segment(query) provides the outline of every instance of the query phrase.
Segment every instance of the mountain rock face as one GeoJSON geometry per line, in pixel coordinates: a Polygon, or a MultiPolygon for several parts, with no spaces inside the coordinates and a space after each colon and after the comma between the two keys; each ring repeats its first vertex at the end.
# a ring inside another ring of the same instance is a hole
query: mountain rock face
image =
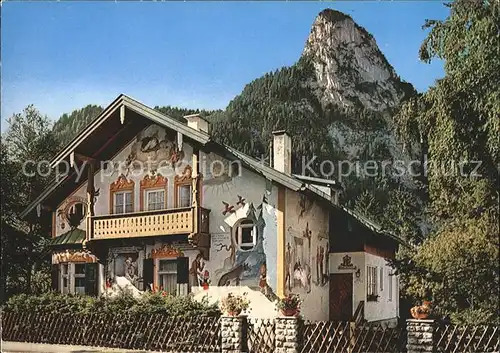
{"type": "Polygon", "coordinates": [[[321,100],[323,104],[332,103],[345,106],[361,105],[368,109],[379,111],[394,107],[401,101],[405,94],[398,77],[379,49],[373,37],[366,30],[359,26],[347,15],[327,8],[318,15],[313,25],[302,55],[310,59],[314,67],[316,80],[321,91],[321,100]]]}

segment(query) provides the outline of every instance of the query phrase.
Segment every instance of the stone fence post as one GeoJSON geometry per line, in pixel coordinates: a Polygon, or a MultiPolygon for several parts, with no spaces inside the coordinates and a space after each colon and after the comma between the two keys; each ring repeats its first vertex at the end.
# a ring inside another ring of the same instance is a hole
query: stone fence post
{"type": "Polygon", "coordinates": [[[436,352],[436,345],[435,332],[437,324],[436,320],[424,319],[410,319],[406,321],[407,325],[407,353],[436,352]]]}
{"type": "Polygon", "coordinates": [[[275,353],[296,353],[300,352],[302,340],[302,320],[298,318],[294,317],[275,317],[275,353]]]}
{"type": "Polygon", "coordinates": [[[245,349],[246,345],[246,330],[247,320],[246,316],[221,316],[221,333],[222,353],[243,353],[245,349]]]}

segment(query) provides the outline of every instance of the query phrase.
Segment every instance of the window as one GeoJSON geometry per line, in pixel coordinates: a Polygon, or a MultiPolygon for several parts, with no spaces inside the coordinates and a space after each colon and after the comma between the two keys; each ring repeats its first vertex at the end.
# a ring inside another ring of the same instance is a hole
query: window
{"type": "Polygon", "coordinates": [[[253,221],[246,219],[241,221],[236,225],[235,230],[235,240],[237,244],[241,250],[251,250],[256,245],[257,241],[257,231],[253,221]]]}
{"type": "Polygon", "coordinates": [[[377,287],[377,267],[367,266],[367,301],[376,301],[378,296],[377,287]]]}
{"type": "Polygon", "coordinates": [[[80,294],[85,294],[85,264],[74,264],[74,274],[75,282],[74,280],[75,285],[74,292],[80,294]]]}
{"type": "Polygon", "coordinates": [[[85,294],[85,285],[86,281],[85,274],[85,263],[62,263],[60,268],[61,280],[61,293],[66,294],[70,293],[73,294],[85,294]]]}
{"type": "MultiPolygon", "coordinates": [[[[187,165],[184,170],[182,174],[176,175],[174,179],[174,199],[175,203],[174,207],[192,207],[193,198],[193,191],[192,187],[193,183],[192,172],[191,166],[187,165]]],[[[201,202],[200,200],[197,201],[201,202]]]]}
{"type": "Polygon", "coordinates": [[[176,260],[159,260],[158,273],[158,283],[160,288],[161,288],[169,294],[175,295],[177,287],[177,264],[176,260]]]}
{"type": "Polygon", "coordinates": [[[151,211],[152,210],[160,210],[165,208],[165,190],[146,190],[146,192],[147,210],[151,211]]]}
{"type": "Polygon", "coordinates": [[[110,213],[117,214],[130,213],[134,211],[134,186],[135,184],[133,180],[128,180],[124,175],[120,175],[117,180],[110,185],[110,213]]]}
{"type": "Polygon", "coordinates": [[[380,269],[380,291],[383,291],[383,287],[384,271],[382,266],[380,269]]]}
{"type": "Polygon", "coordinates": [[[186,184],[182,185],[178,185],[177,188],[177,196],[178,198],[176,202],[177,203],[177,207],[190,207],[192,204],[192,185],[190,184],[186,184]]]}
{"type": "Polygon", "coordinates": [[[390,273],[389,272],[388,279],[388,301],[392,301],[393,291],[393,275],[390,273]]]}
{"type": "Polygon", "coordinates": [[[70,292],[69,277],[69,264],[65,263],[63,264],[61,264],[61,281],[62,285],[61,292],[64,294],[66,294],[70,292]]]}
{"type": "Polygon", "coordinates": [[[120,192],[115,192],[114,195],[114,214],[118,214],[134,212],[133,211],[132,191],[124,191],[120,192]]]}

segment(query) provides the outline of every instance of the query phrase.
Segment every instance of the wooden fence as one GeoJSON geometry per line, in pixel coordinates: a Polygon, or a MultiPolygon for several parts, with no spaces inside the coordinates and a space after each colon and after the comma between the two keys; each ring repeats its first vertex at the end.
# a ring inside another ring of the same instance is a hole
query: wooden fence
{"type": "MultiPolygon", "coordinates": [[[[386,353],[407,352],[407,342],[412,342],[408,349],[408,353],[425,350],[442,353],[475,352],[500,352],[500,331],[498,326],[463,326],[439,324],[433,320],[409,320],[407,324],[412,326],[386,327],[376,324],[364,323],[319,321],[313,322],[300,320],[296,330],[286,329],[285,337],[277,335],[277,322],[284,319],[262,319],[249,318],[241,320],[241,350],[250,353],[272,353],[281,344],[292,341],[297,343],[296,353],[386,353]],[[420,328],[415,331],[415,324],[420,328]]],[[[77,315],[67,314],[7,313],[2,314],[2,340],[7,341],[76,345],[171,352],[221,352],[221,318],[211,317],[175,318],[162,315],[113,315],[101,314],[77,315]]]]}
{"type": "Polygon", "coordinates": [[[346,352],[355,353],[359,352],[386,353],[406,352],[406,341],[407,335],[405,327],[395,327],[391,328],[369,323],[357,324],[354,322],[340,322],[319,321],[315,322],[304,322],[303,337],[301,353],[327,353],[346,352]]]}
{"type": "Polygon", "coordinates": [[[435,330],[434,339],[436,342],[436,351],[442,353],[476,352],[499,352],[500,348],[500,332],[498,326],[477,325],[479,326],[455,325],[438,325],[435,330]]]}
{"type": "Polygon", "coordinates": [[[104,347],[130,349],[139,349],[169,352],[220,352],[220,319],[216,317],[173,318],[163,315],[69,315],[26,313],[2,313],[2,340],[7,341],[12,341],[104,347]]]}

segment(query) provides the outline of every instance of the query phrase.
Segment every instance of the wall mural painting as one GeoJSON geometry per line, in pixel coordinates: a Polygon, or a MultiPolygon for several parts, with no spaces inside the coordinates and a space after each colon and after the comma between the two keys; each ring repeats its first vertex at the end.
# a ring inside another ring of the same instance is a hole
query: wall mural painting
{"type": "Polygon", "coordinates": [[[202,254],[198,253],[195,258],[192,262],[189,270],[190,278],[190,285],[193,287],[199,286],[203,286],[204,282],[209,280],[208,275],[209,275],[208,271],[204,271],[205,263],[202,254]],[[207,278],[204,278],[206,274],[207,278]]]}
{"type": "Polygon", "coordinates": [[[95,256],[87,251],[82,251],[72,250],[66,249],[65,251],[57,252],[53,254],[53,263],[56,264],[68,262],[76,262],[93,263],[97,261],[95,256]]]}
{"type": "Polygon", "coordinates": [[[130,151],[124,163],[116,162],[113,166],[113,173],[116,171],[123,174],[128,177],[132,171],[142,168],[152,170],[157,170],[169,166],[175,170],[183,161],[185,154],[181,147],[177,145],[175,133],[156,125],[152,125],[142,131],[136,136],[136,140],[131,144],[130,151]]]}
{"type": "Polygon", "coordinates": [[[224,249],[230,253],[228,257],[224,261],[223,267],[215,272],[216,276],[220,275],[218,282],[218,286],[237,285],[257,286],[264,283],[262,276],[265,269],[266,258],[263,245],[265,224],[260,207],[256,210],[251,202],[249,205],[242,196],[238,196],[237,206],[241,206],[236,210],[233,208],[225,213],[226,217],[225,221],[230,227],[230,245],[228,246],[221,243],[215,246],[219,246],[219,252],[224,249]],[[251,249],[243,249],[238,246],[235,239],[236,229],[240,220],[252,220],[255,228],[251,231],[256,231],[256,239],[254,245],[251,249]]]}
{"type": "Polygon", "coordinates": [[[110,249],[107,260],[106,275],[106,286],[110,287],[112,283],[115,283],[117,277],[123,277],[135,287],[140,290],[142,285],[142,275],[139,270],[139,264],[143,259],[142,249],[138,247],[129,247],[125,248],[118,248],[110,249]]]}
{"type": "Polygon", "coordinates": [[[301,290],[310,293],[311,289],[311,279],[312,275],[311,266],[311,239],[312,233],[307,222],[305,230],[301,232],[294,231],[291,226],[287,229],[292,242],[288,242],[285,254],[285,259],[287,267],[286,272],[286,282],[288,290],[296,292],[301,290]]]}
{"type": "Polygon", "coordinates": [[[298,217],[299,219],[307,215],[311,210],[314,204],[314,201],[302,194],[300,194],[299,197],[299,201],[297,207],[299,216],[298,217]]]}
{"type": "Polygon", "coordinates": [[[230,254],[223,261],[223,266],[219,269],[216,270],[214,274],[216,278],[220,278],[223,274],[230,271],[233,267],[235,263],[236,259],[236,247],[234,242],[234,238],[230,235],[227,236],[230,240],[230,245],[226,245],[222,242],[216,243],[213,249],[217,252],[226,251],[230,254]]]}
{"type": "MultiPolygon", "coordinates": [[[[74,196],[68,198],[58,210],[57,212],[57,216],[59,219],[59,225],[62,230],[68,229],[69,230],[74,229],[79,227],[85,218],[87,211],[87,207],[88,202],[86,197],[74,196]]],[[[94,203],[97,201],[98,191],[96,191],[94,199],[94,203]]]]}
{"type": "Polygon", "coordinates": [[[316,264],[316,275],[314,283],[318,286],[324,286],[329,283],[329,247],[326,233],[319,233],[317,238],[318,238],[316,249],[316,254],[315,258],[316,264]]]}

